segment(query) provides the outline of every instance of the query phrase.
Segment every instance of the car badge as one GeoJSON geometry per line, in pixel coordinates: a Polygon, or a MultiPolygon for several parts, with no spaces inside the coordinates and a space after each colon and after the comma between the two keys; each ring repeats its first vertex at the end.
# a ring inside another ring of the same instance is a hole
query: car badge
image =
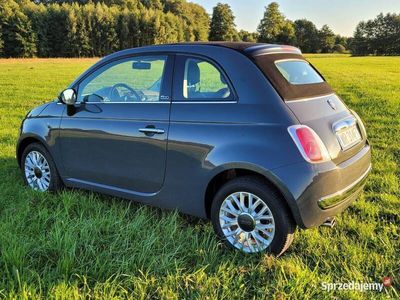
{"type": "Polygon", "coordinates": [[[327,102],[332,109],[335,110],[336,110],[336,106],[334,102],[333,103],[332,99],[328,99],[327,102]]]}

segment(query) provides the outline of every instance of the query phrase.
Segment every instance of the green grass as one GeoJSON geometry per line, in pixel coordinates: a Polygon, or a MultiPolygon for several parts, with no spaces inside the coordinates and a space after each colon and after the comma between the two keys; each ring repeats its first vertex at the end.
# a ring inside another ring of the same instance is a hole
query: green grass
{"type": "Polygon", "coordinates": [[[399,176],[400,170],[400,57],[377,57],[355,58],[344,56],[313,56],[309,57],[348,105],[359,113],[365,122],[373,149],[373,170],[362,196],[338,218],[338,224],[334,229],[320,228],[297,232],[294,243],[286,254],[278,259],[265,255],[249,256],[227,249],[216,239],[209,223],[201,221],[194,222],[179,214],[145,206],[89,192],[68,190],[58,194],[44,194],[31,191],[24,187],[15,159],[15,144],[20,123],[26,113],[35,106],[55,97],[69,82],[97,60],[58,59],[0,60],[0,298],[29,298],[48,297],[60,299],[85,297],[104,298],[227,298],[330,299],[336,296],[340,298],[390,299],[400,298],[400,244],[399,240],[400,210],[399,176]],[[322,282],[381,282],[383,276],[391,276],[396,283],[381,293],[350,291],[325,292],[321,288],[322,282]]]}

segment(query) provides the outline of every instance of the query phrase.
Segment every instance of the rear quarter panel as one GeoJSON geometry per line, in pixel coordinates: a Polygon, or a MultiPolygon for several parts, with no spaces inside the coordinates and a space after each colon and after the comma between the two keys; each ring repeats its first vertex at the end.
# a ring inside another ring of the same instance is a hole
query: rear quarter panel
{"type": "Polygon", "coordinates": [[[298,123],[296,119],[260,71],[246,56],[229,49],[220,49],[216,47],[208,47],[204,52],[196,51],[200,55],[204,54],[208,58],[218,62],[229,78],[237,94],[237,100],[225,103],[216,101],[202,102],[173,102],[171,106],[170,127],[168,141],[167,168],[163,193],[184,212],[205,217],[204,199],[207,186],[214,176],[227,169],[234,168],[242,168],[273,176],[273,169],[285,165],[293,164],[303,160],[288,133],[286,127],[298,123]]]}

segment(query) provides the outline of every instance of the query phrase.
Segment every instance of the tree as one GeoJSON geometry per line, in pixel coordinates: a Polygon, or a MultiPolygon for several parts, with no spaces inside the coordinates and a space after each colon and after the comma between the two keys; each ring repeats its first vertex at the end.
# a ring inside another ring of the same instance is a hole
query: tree
{"type": "Polygon", "coordinates": [[[186,28],[189,29],[189,35],[186,40],[193,41],[204,41],[208,40],[210,22],[210,18],[205,9],[201,6],[197,4],[188,2],[181,0],[164,0],[164,11],[169,12],[183,19],[186,23],[186,28]]]}
{"type": "Polygon", "coordinates": [[[244,30],[240,30],[238,33],[239,39],[244,42],[257,42],[258,38],[258,34],[255,32],[249,32],[244,30]]]}
{"type": "Polygon", "coordinates": [[[296,40],[296,46],[300,48],[302,52],[307,53],[314,53],[318,51],[318,30],[314,23],[308,20],[304,19],[294,21],[296,40]]]}
{"type": "Polygon", "coordinates": [[[360,22],[357,26],[355,30],[353,40],[351,46],[351,50],[353,54],[358,55],[367,55],[367,54],[372,52],[370,45],[370,37],[368,33],[368,27],[366,22],[360,22]]]}
{"type": "Polygon", "coordinates": [[[321,52],[324,53],[329,53],[333,51],[333,48],[335,44],[335,35],[328,25],[323,25],[321,29],[318,33],[319,41],[319,47],[321,52]]]}
{"type": "Polygon", "coordinates": [[[5,1],[1,3],[0,12],[2,23],[2,37],[4,41],[3,52],[5,57],[32,57],[36,55],[36,35],[32,27],[32,24],[28,17],[22,11],[17,3],[13,1],[5,1]]]}
{"type": "Polygon", "coordinates": [[[293,44],[295,40],[295,32],[294,25],[291,21],[287,20],[283,14],[279,10],[279,6],[277,2],[272,2],[267,6],[262,19],[261,20],[257,30],[259,34],[258,40],[261,42],[276,43],[280,43],[293,44]]]}
{"type": "Polygon", "coordinates": [[[400,15],[392,14],[388,14],[384,15],[381,13],[371,22],[370,26],[374,28],[374,29],[370,35],[370,43],[372,47],[374,53],[378,55],[391,55],[400,54],[400,15]]]}
{"type": "Polygon", "coordinates": [[[333,48],[333,52],[340,53],[344,53],[346,52],[346,48],[341,44],[335,44],[333,48]]]}
{"type": "Polygon", "coordinates": [[[223,4],[219,3],[213,8],[213,12],[210,27],[209,40],[214,41],[222,40],[223,41],[231,41],[238,40],[238,35],[236,30],[236,26],[234,22],[235,18],[231,9],[228,4],[223,4]]]}
{"type": "Polygon", "coordinates": [[[193,26],[194,40],[197,41],[207,41],[210,28],[210,19],[208,14],[205,9],[201,6],[197,4],[193,3],[187,3],[185,2],[188,7],[188,12],[187,12],[189,20],[188,21],[189,25],[193,26]]]}
{"type": "Polygon", "coordinates": [[[375,19],[361,22],[357,25],[350,47],[353,54],[358,55],[376,54],[377,55],[393,55],[400,54],[400,15],[394,14],[379,14],[375,19]]]}
{"type": "Polygon", "coordinates": [[[3,49],[4,45],[2,37],[2,27],[0,24],[0,57],[1,57],[3,53],[3,49]]]}
{"type": "Polygon", "coordinates": [[[348,39],[350,38],[342,36],[338,34],[335,37],[335,45],[342,45],[346,50],[348,47],[348,39]]]}
{"type": "Polygon", "coordinates": [[[0,57],[4,56],[3,55],[4,42],[2,36],[2,28],[0,25],[0,57]]]}
{"type": "Polygon", "coordinates": [[[70,53],[69,56],[78,57],[82,57],[89,56],[91,50],[89,38],[89,33],[86,26],[86,17],[81,8],[77,3],[75,3],[68,7],[68,36],[70,53]]]}

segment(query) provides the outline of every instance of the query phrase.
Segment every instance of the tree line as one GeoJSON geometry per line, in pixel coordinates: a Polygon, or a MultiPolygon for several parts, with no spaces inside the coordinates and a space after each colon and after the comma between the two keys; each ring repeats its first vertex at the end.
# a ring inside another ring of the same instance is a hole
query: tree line
{"type": "Polygon", "coordinates": [[[115,2],[82,2],[60,3],[48,1],[35,3],[27,0],[0,0],[0,52],[3,57],[74,57],[103,56],[117,50],[145,45],[186,41],[208,40],[209,17],[204,8],[198,5],[184,1],[134,0],[115,2]]]}
{"type": "Polygon", "coordinates": [[[263,17],[258,25],[257,32],[237,31],[235,26],[233,13],[229,5],[220,3],[214,8],[211,23],[209,36],[210,40],[222,40],[260,42],[268,43],[287,44],[297,46],[305,53],[330,53],[335,52],[339,53],[350,52],[354,55],[400,55],[400,14],[390,13],[385,15],[379,14],[374,20],[362,21],[357,25],[353,37],[346,37],[336,34],[330,29],[328,25],[323,25],[319,30],[314,23],[306,19],[301,19],[293,21],[286,18],[279,10],[279,6],[276,2],[272,2],[266,8],[263,17]]]}
{"type": "Polygon", "coordinates": [[[278,3],[272,2],[267,7],[255,33],[236,29],[234,14],[228,4],[218,3],[214,8],[211,18],[202,6],[183,0],[19,0],[0,0],[0,57],[79,57],[102,56],[121,49],[146,45],[187,41],[197,41],[216,40],[258,42],[285,44],[297,46],[305,53],[325,53],[350,51],[356,55],[393,55],[400,54],[400,14],[378,15],[376,19],[358,23],[353,37],[348,38],[335,34],[327,24],[318,29],[313,22],[303,19],[291,21],[280,12],[278,3]]]}

